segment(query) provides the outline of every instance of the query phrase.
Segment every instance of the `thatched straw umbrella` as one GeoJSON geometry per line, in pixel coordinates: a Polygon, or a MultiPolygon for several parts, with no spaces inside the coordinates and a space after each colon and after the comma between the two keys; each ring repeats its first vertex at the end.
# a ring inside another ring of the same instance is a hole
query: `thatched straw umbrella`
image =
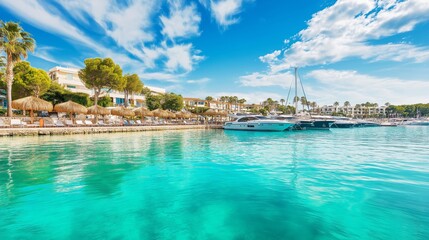
{"type": "Polygon", "coordinates": [[[213,109],[210,109],[205,112],[201,114],[203,115],[206,116],[219,116],[219,113],[217,112],[213,109]]]}
{"type": "Polygon", "coordinates": [[[147,109],[148,108],[140,107],[142,108],[137,108],[133,110],[136,115],[140,115],[143,120],[144,116],[153,116],[152,112],[147,109]]]}
{"type": "Polygon", "coordinates": [[[72,101],[69,101],[55,105],[54,110],[57,112],[62,112],[69,113],[70,117],[74,124],[74,120],[73,113],[84,114],[85,114],[88,112],[87,108],[82,105],[79,104],[72,101]]]}
{"type": "Polygon", "coordinates": [[[122,116],[124,117],[131,116],[135,116],[135,114],[132,110],[124,108],[125,107],[118,107],[111,110],[111,112],[112,115],[122,116]]]}
{"type": "Polygon", "coordinates": [[[164,111],[161,109],[158,109],[151,111],[155,117],[165,118],[168,117],[168,114],[164,111]]]}
{"type": "Polygon", "coordinates": [[[184,118],[192,118],[192,113],[188,112],[185,112],[184,114],[184,118]]]}
{"type": "Polygon", "coordinates": [[[98,105],[93,105],[95,106],[92,106],[87,109],[89,111],[86,113],[90,114],[95,115],[108,115],[110,114],[110,110],[105,108],[98,105]]]}
{"type": "Polygon", "coordinates": [[[166,111],[168,115],[168,119],[169,117],[171,119],[176,118],[176,114],[170,111],[166,111]]]}
{"type": "Polygon", "coordinates": [[[110,114],[110,110],[105,108],[98,105],[93,105],[95,106],[92,106],[87,109],[89,111],[86,113],[93,115],[95,115],[94,122],[95,124],[98,120],[98,115],[108,115],[110,114]]]}
{"type": "Polygon", "coordinates": [[[183,112],[179,112],[181,111],[175,113],[175,114],[177,118],[185,118],[185,113],[183,112]]]}
{"type": "Polygon", "coordinates": [[[12,101],[12,107],[16,109],[24,110],[28,110],[30,111],[31,123],[35,122],[34,121],[34,112],[32,111],[52,111],[53,107],[51,103],[36,97],[31,96],[23,98],[12,101]]]}

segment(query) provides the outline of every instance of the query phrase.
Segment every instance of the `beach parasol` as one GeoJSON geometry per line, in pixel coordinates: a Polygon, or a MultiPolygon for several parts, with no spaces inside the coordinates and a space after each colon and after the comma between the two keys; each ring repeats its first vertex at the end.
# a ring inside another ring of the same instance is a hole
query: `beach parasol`
{"type": "Polygon", "coordinates": [[[86,110],[88,110],[87,113],[93,115],[108,115],[110,114],[110,110],[107,109],[98,105],[95,105],[90,107],[86,110]]]}
{"type": "Polygon", "coordinates": [[[164,118],[168,117],[168,114],[164,111],[161,109],[158,109],[151,111],[153,114],[153,116],[157,117],[164,118]]]}
{"type": "Polygon", "coordinates": [[[79,104],[72,101],[69,101],[55,105],[54,110],[57,112],[64,112],[69,113],[70,116],[73,122],[74,122],[73,115],[73,113],[84,114],[85,114],[88,112],[87,108],[82,105],[79,104]]]}
{"type": "Polygon", "coordinates": [[[175,113],[175,114],[177,118],[185,118],[185,113],[183,112],[179,112],[181,111],[175,113]]]}
{"type": "Polygon", "coordinates": [[[145,116],[153,116],[153,113],[149,110],[147,108],[141,107],[142,108],[137,108],[133,110],[136,115],[140,115],[143,120],[144,115],[145,116]]]}
{"type": "Polygon", "coordinates": [[[168,118],[172,118],[170,119],[176,118],[176,114],[170,111],[166,111],[166,112],[168,116],[168,118]]]}
{"type": "Polygon", "coordinates": [[[34,117],[34,111],[52,111],[53,107],[51,103],[36,97],[31,96],[23,98],[12,101],[12,108],[23,110],[28,110],[30,111],[31,123],[33,123],[34,117]]]}
{"type": "Polygon", "coordinates": [[[135,116],[135,114],[132,110],[124,108],[125,107],[118,107],[111,110],[111,112],[112,115],[122,116],[126,117],[131,116],[135,116]]]}
{"type": "Polygon", "coordinates": [[[219,113],[212,109],[207,110],[206,112],[202,113],[202,115],[207,116],[218,116],[219,114],[219,113]]]}

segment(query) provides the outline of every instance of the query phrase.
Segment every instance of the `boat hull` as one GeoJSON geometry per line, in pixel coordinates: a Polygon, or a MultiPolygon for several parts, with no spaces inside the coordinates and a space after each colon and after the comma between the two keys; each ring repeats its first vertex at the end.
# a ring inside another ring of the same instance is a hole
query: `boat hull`
{"type": "Polygon", "coordinates": [[[243,123],[237,122],[229,122],[231,123],[226,123],[223,128],[226,130],[231,130],[252,131],[284,131],[290,128],[295,124],[291,123],[262,123],[242,122],[243,123]]]}
{"type": "Polygon", "coordinates": [[[294,128],[294,129],[299,130],[329,130],[334,122],[335,121],[325,120],[300,120],[302,121],[298,121],[294,128]]]}

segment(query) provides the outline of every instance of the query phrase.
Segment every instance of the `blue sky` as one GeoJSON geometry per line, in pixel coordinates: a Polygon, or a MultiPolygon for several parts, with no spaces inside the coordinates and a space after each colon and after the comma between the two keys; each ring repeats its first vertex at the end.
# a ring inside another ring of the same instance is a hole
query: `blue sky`
{"type": "Polygon", "coordinates": [[[137,73],[146,85],[162,87],[187,97],[234,95],[245,98],[252,103],[257,103],[269,97],[276,99],[286,98],[293,75],[292,67],[298,66],[308,99],[321,105],[349,101],[353,104],[369,101],[381,104],[388,102],[396,104],[405,103],[429,102],[429,1],[425,0],[272,0],[130,0],[126,1],[112,0],[48,0],[0,0],[0,18],[4,21],[18,21],[37,40],[37,49],[28,57],[32,65],[47,70],[55,66],[83,67],[83,59],[93,57],[109,57],[122,66],[124,72],[137,73]]]}

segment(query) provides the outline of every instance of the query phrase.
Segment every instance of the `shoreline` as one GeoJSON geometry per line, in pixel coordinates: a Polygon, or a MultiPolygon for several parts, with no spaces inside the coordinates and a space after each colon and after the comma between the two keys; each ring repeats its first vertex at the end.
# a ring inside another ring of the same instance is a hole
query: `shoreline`
{"type": "Polygon", "coordinates": [[[108,133],[138,132],[155,131],[178,130],[201,129],[222,129],[222,125],[159,125],[155,126],[110,126],[88,127],[60,127],[32,128],[0,128],[0,137],[29,136],[38,136],[61,135],[93,134],[108,133]]]}

